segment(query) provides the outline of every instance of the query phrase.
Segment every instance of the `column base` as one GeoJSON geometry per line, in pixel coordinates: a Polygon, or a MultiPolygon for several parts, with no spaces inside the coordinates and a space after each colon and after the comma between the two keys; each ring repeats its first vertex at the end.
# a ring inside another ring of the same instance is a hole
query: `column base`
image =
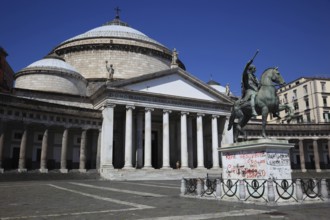
{"type": "Polygon", "coordinates": [[[176,169],[181,169],[185,170],[190,169],[188,166],[183,166],[179,168],[176,169]]]}
{"type": "Polygon", "coordinates": [[[125,166],[121,169],[126,170],[131,170],[136,169],[132,166],[125,166]]]}
{"type": "Polygon", "coordinates": [[[82,173],[86,173],[88,171],[85,169],[79,169],[79,172],[82,173]]]}
{"type": "Polygon", "coordinates": [[[206,170],[206,168],[202,166],[198,166],[197,168],[196,166],[196,169],[200,170],[204,169],[202,170],[206,170]]]}
{"type": "Polygon", "coordinates": [[[39,169],[39,172],[42,173],[48,173],[48,169],[39,169]]]}
{"type": "Polygon", "coordinates": [[[142,169],[147,170],[155,169],[151,166],[145,166],[143,167],[142,168],[142,169]]]}
{"type": "Polygon", "coordinates": [[[63,173],[68,173],[68,169],[60,169],[60,172],[63,173]]]}
{"type": "Polygon", "coordinates": [[[305,169],[301,169],[301,172],[306,173],[308,171],[305,169]]]}
{"type": "Polygon", "coordinates": [[[17,170],[19,173],[23,173],[27,172],[27,169],[26,168],[20,168],[17,170]]]}
{"type": "Polygon", "coordinates": [[[316,169],[316,172],[322,172],[322,170],[320,169],[316,169]]]}
{"type": "Polygon", "coordinates": [[[167,170],[173,169],[169,166],[163,166],[165,167],[161,167],[160,169],[167,170]]]}
{"type": "Polygon", "coordinates": [[[0,168],[0,173],[4,173],[4,169],[2,168],[0,168]]]}

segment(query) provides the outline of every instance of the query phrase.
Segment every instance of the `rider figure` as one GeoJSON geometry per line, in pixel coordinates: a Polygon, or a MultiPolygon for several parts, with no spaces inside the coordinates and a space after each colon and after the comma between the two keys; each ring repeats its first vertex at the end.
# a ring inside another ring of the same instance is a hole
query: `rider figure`
{"type": "Polygon", "coordinates": [[[242,79],[242,102],[250,101],[251,108],[252,112],[252,116],[256,116],[258,115],[255,109],[255,97],[260,85],[258,80],[256,76],[255,77],[256,67],[252,64],[253,60],[253,59],[247,63],[243,72],[242,79]]]}

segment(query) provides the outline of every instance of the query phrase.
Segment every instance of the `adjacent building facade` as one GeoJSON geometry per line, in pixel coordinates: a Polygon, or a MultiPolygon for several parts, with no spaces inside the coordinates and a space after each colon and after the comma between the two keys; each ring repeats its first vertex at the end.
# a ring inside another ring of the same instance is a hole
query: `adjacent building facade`
{"type": "Polygon", "coordinates": [[[6,59],[6,58],[8,55],[6,51],[0,45],[0,92],[7,92],[7,93],[11,91],[13,87],[14,77],[14,72],[11,67],[8,63],[6,59]]]}
{"type": "MultiPolygon", "coordinates": [[[[302,77],[286,85],[278,90],[278,94],[279,98],[281,104],[287,104],[293,107],[294,111],[295,118],[294,122],[299,123],[326,123],[330,122],[330,77],[326,78],[316,77],[302,77]]],[[[280,116],[284,118],[286,112],[281,112],[280,116]]]]}
{"type": "MultiPolygon", "coordinates": [[[[329,118],[330,106],[330,78],[312,77],[301,77],[278,89],[277,91],[280,103],[292,106],[294,116],[292,120],[288,123],[285,110],[280,113],[281,119],[274,118],[270,114],[268,119],[267,132],[268,137],[287,140],[291,143],[295,143],[295,147],[291,151],[291,165],[292,169],[305,172],[308,170],[315,170],[319,172],[330,169],[330,122],[329,118]]],[[[246,126],[246,128],[249,139],[254,139],[261,138],[260,135],[261,124],[257,122],[252,122],[246,126]]]]}

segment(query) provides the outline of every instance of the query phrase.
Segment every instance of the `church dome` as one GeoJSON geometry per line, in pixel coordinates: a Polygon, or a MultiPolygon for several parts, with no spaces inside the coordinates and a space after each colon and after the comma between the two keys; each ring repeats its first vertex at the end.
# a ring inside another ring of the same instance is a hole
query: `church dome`
{"type": "Polygon", "coordinates": [[[120,38],[133,39],[135,40],[148,42],[159,45],[159,46],[164,47],[163,45],[156,41],[150,38],[146,35],[139,31],[123,24],[127,24],[120,21],[116,22],[114,22],[114,21],[106,23],[105,25],[98,27],[84,33],[71,38],[64,42],[65,43],[72,41],[85,39],[94,38],[106,37],[115,38],[120,38]]]}
{"type": "Polygon", "coordinates": [[[39,90],[37,91],[57,92],[75,95],[86,95],[86,91],[87,81],[76,70],[76,69],[69,64],[65,62],[65,60],[55,54],[51,54],[42,59],[35,62],[29,65],[18,72],[15,76],[16,80],[15,87],[20,89],[39,90]]]}
{"type": "MultiPolygon", "coordinates": [[[[117,17],[113,20],[103,25],[92,29],[86,32],[73,37],[63,42],[52,51],[62,57],[88,80],[106,79],[108,74],[106,67],[107,63],[112,65],[114,70],[113,78],[117,80],[120,79],[126,79],[164,70],[169,69],[171,65],[172,55],[172,51],[160,43],[141,32],[131,27],[117,17]]],[[[183,70],[185,68],[182,62],[178,59],[178,64],[183,70]]]]}

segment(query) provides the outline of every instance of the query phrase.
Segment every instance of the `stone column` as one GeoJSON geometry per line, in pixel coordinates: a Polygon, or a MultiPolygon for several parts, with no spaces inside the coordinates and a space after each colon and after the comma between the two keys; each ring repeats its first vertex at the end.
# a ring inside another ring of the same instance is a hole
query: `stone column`
{"type": "Polygon", "coordinates": [[[40,167],[39,171],[42,173],[48,173],[47,164],[47,158],[48,142],[48,128],[46,128],[43,135],[42,143],[41,154],[40,163],[40,167]]]}
{"type": "Polygon", "coordinates": [[[212,151],[213,167],[211,168],[216,169],[220,168],[219,167],[219,156],[218,149],[219,145],[218,136],[218,115],[212,115],[212,151]]]}
{"type": "Polygon", "coordinates": [[[318,147],[317,139],[313,139],[313,148],[314,154],[315,166],[316,172],[321,172],[320,165],[320,161],[318,147]]]}
{"type": "Polygon", "coordinates": [[[80,149],[80,157],[79,168],[79,172],[84,172],[82,173],[86,172],[86,151],[87,135],[87,129],[85,128],[83,128],[81,136],[80,149]]]}
{"type": "Polygon", "coordinates": [[[136,108],[133,106],[126,106],[126,116],[125,135],[125,163],[124,168],[127,169],[131,169],[132,167],[132,110],[136,108]]]}
{"type": "Polygon", "coordinates": [[[27,143],[28,127],[26,126],[24,126],[24,131],[22,137],[20,146],[19,161],[18,168],[18,172],[25,172],[27,171],[26,166],[26,149],[27,143]]]}
{"type": "Polygon", "coordinates": [[[63,173],[68,173],[67,164],[67,156],[68,140],[68,128],[65,128],[63,132],[62,138],[61,155],[61,165],[60,172],[63,173]]]}
{"type": "Polygon", "coordinates": [[[170,154],[169,133],[169,114],[172,112],[169,110],[163,110],[163,164],[162,168],[170,168],[170,154]]]}
{"type": "Polygon", "coordinates": [[[299,139],[299,148],[300,162],[301,170],[302,172],[306,172],[307,171],[305,165],[305,157],[304,148],[303,139],[299,139]]]}
{"type": "Polygon", "coordinates": [[[0,125],[0,173],[3,173],[4,171],[3,166],[4,150],[4,146],[5,132],[6,124],[4,123],[6,123],[2,118],[0,125]]]}
{"type": "Polygon", "coordinates": [[[113,137],[114,117],[114,109],[115,105],[113,104],[107,103],[104,107],[104,108],[102,112],[103,120],[102,125],[101,146],[101,154],[100,165],[101,173],[105,171],[107,170],[105,169],[113,169],[113,137]]]}
{"type": "Polygon", "coordinates": [[[196,122],[197,124],[197,159],[197,168],[204,168],[204,153],[203,136],[203,121],[202,121],[204,114],[197,114],[196,122]]]}
{"type": "Polygon", "coordinates": [[[229,117],[227,117],[225,118],[224,127],[222,133],[221,145],[225,144],[229,144],[233,143],[233,130],[234,130],[233,128],[230,130],[229,131],[227,130],[229,122],[229,117]]]}
{"type": "Polygon", "coordinates": [[[151,135],[152,131],[151,118],[151,112],[154,110],[151,108],[146,108],[145,111],[145,134],[144,157],[144,168],[152,168],[151,159],[151,146],[151,135]]]}
{"type": "Polygon", "coordinates": [[[186,112],[181,112],[181,168],[188,168],[188,152],[187,135],[187,115],[190,113],[186,112]]]}
{"type": "Polygon", "coordinates": [[[96,161],[96,168],[98,171],[99,173],[100,169],[100,155],[101,143],[101,139],[102,131],[100,128],[99,131],[97,145],[96,161]]]}

